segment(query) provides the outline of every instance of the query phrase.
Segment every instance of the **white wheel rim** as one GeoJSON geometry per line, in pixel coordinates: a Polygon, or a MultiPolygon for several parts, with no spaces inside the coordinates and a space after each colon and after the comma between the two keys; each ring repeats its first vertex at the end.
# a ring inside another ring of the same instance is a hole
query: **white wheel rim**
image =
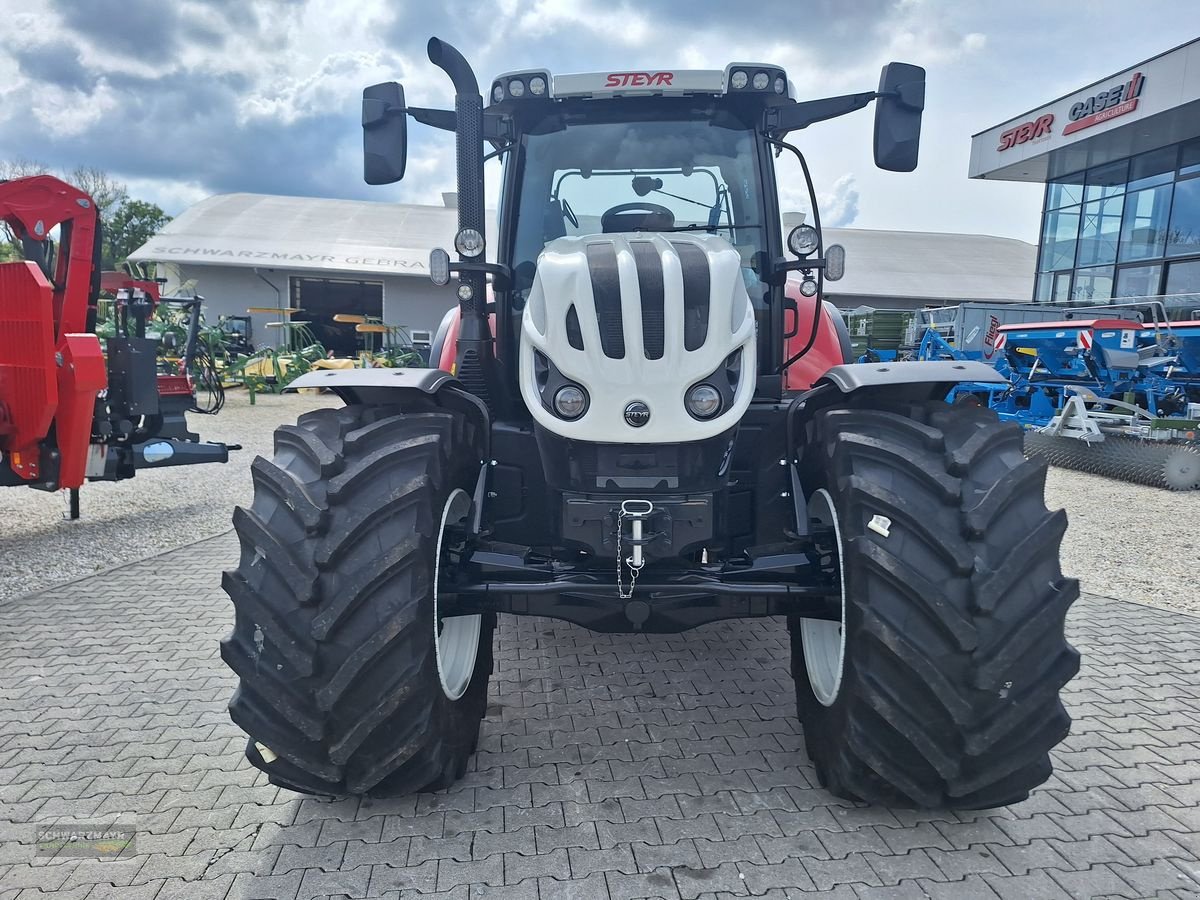
{"type": "Polygon", "coordinates": [[[447,526],[461,521],[470,513],[471,498],[463,489],[455,489],[448,498],[444,507],[437,537],[433,594],[433,629],[437,667],[442,690],[450,700],[458,700],[465,692],[470,682],[477,658],[481,626],[481,615],[473,615],[444,618],[439,631],[439,589],[443,542],[447,526]]]}
{"type": "Polygon", "coordinates": [[[840,526],[831,495],[824,489],[819,489],[809,500],[809,515],[824,525],[833,527],[836,544],[841,595],[840,622],[814,619],[800,619],[802,645],[808,677],[814,696],[824,707],[832,706],[839,692],[843,675],[846,639],[846,597],[843,547],[840,526]]]}

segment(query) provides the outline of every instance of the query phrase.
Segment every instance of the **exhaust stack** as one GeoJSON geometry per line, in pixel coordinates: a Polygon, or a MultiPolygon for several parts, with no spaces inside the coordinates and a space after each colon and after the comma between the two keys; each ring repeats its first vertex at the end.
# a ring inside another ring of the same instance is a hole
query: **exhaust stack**
{"type": "MultiPolygon", "coordinates": [[[[453,45],[431,37],[427,47],[428,59],[449,76],[455,88],[457,197],[459,231],[470,228],[485,236],[483,117],[483,102],[476,77],[463,55],[453,45]]],[[[455,374],[466,387],[492,407],[499,394],[489,388],[496,383],[495,359],[492,335],[487,314],[487,284],[484,272],[466,270],[459,272],[459,303],[461,322],[457,342],[455,374]]],[[[465,263],[476,262],[459,252],[459,261],[465,263]]]]}

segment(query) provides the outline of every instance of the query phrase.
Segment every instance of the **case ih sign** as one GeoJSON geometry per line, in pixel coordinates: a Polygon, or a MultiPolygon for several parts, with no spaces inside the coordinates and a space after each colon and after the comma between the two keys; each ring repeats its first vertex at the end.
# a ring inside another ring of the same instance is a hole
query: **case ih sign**
{"type": "Polygon", "coordinates": [[[1034,120],[1015,127],[1006,131],[1001,134],[1001,142],[997,149],[1003,151],[1037,138],[1049,136],[1054,120],[1053,114],[1045,114],[1034,120]]]}
{"type": "Polygon", "coordinates": [[[1073,105],[1069,112],[1070,121],[1063,129],[1064,136],[1110,120],[1133,111],[1137,108],[1138,101],[1145,79],[1141,72],[1136,72],[1127,83],[1109,88],[1073,105]]]}

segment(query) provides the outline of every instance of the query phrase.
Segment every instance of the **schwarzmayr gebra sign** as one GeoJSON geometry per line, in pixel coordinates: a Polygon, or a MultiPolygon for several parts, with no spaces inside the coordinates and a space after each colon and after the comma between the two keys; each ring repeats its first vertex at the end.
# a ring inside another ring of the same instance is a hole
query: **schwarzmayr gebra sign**
{"type": "Polygon", "coordinates": [[[264,267],[285,268],[291,267],[310,268],[393,270],[400,272],[426,271],[428,265],[423,259],[378,255],[311,254],[284,250],[260,250],[206,247],[191,243],[172,244],[160,241],[139,252],[138,257],[149,260],[204,263],[228,261],[237,265],[252,264],[264,267]]]}

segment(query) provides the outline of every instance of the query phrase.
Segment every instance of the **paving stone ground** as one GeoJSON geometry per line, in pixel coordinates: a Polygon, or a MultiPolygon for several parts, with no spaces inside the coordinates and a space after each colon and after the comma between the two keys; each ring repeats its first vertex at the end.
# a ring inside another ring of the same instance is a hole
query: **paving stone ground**
{"type": "Polygon", "coordinates": [[[1085,663],[1066,695],[1076,726],[1056,755],[1057,774],[1025,804],[967,814],[865,808],[836,800],[817,787],[794,715],[785,630],[778,620],[721,623],[676,636],[607,636],[543,619],[501,619],[490,707],[469,776],[447,792],[369,803],[307,799],[276,789],[241,759],[244,739],[224,711],[235,680],[218,659],[217,644],[232,616],[216,575],[235,556],[232,536],[224,536],[0,606],[0,900],[228,898],[455,898],[459,900],[766,897],[909,898],[1200,898],[1200,619],[1114,600],[1086,596],[1074,609],[1068,627],[1085,663]],[[135,855],[116,861],[33,857],[35,826],[109,821],[119,816],[137,829],[135,855]]]}

